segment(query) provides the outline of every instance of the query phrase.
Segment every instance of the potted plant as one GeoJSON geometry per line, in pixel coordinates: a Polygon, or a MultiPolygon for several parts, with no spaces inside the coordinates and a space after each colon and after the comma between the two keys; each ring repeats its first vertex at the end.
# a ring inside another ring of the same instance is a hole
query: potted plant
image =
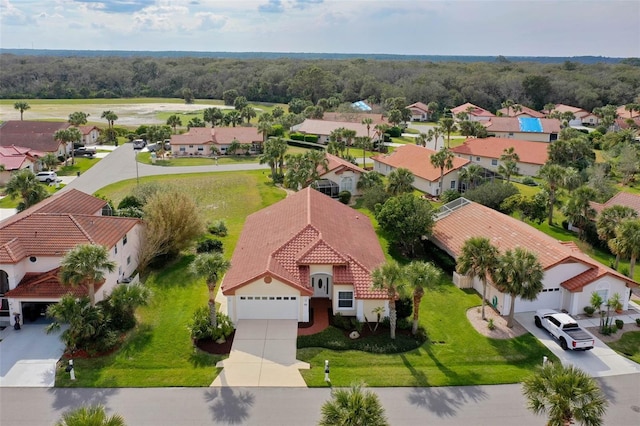
{"type": "Polygon", "coordinates": [[[621,295],[618,293],[614,293],[611,297],[607,302],[610,308],[614,310],[618,314],[622,312],[622,307],[623,307],[621,295]]]}
{"type": "Polygon", "coordinates": [[[595,311],[595,309],[594,307],[589,305],[590,306],[585,306],[583,309],[585,313],[588,317],[592,317],[595,311]]]}

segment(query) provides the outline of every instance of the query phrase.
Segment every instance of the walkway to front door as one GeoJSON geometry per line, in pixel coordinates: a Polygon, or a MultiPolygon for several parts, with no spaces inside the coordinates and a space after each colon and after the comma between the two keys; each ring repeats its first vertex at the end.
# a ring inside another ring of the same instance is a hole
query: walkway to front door
{"type": "Polygon", "coordinates": [[[297,320],[246,320],[238,320],[231,352],[229,358],[218,363],[223,370],[210,386],[275,387],[307,387],[298,369],[310,369],[309,364],[296,360],[297,320]]]}

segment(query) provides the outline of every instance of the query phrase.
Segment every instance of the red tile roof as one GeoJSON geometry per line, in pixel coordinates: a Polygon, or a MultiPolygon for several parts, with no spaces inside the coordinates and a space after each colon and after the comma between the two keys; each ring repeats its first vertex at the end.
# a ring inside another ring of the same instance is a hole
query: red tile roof
{"type": "Polygon", "coordinates": [[[15,145],[45,152],[53,152],[57,151],[60,145],[60,141],[55,140],[53,136],[56,131],[70,127],[70,123],[62,122],[17,121],[8,121],[0,125],[0,145],[5,146],[15,145]]]}
{"type": "Polygon", "coordinates": [[[477,156],[495,159],[499,159],[505,149],[513,147],[520,158],[519,162],[523,163],[541,165],[545,164],[548,158],[548,148],[549,144],[544,142],[534,142],[508,138],[502,138],[491,137],[487,138],[472,138],[468,139],[461,145],[451,149],[456,155],[466,155],[477,156]]]}
{"type": "Polygon", "coordinates": [[[406,107],[410,109],[415,109],[419,110],[423,112],[429,113],[430,112],[429,107],[425,104],[421,102],[416,102],[406,107]]]}
{"type": "Polygon", "coordinates": [[[386,297],[384,292],[370,290],[371,283],[370,272],[386,260],[370,221],[366,216],[310,188],[306,188],[277,203],[248,216],[231,260],[232,266],[224,278],[222,289],[224,295],[233,295],[237,289],[265,276],[272,276],[299,290],[306,295],[313,295],[309,282],[309,265],[316,264],[334,265],[334,282],[353,284],[356,297],[378,299],[386,297]]]}
{"type": "Polygon", "coordinates": [[[544,118],[545,114],[541,113],[523,105],[519,105],[520,109],[519,111],[515,111],[513,107],[509,108],[503,108],[497,111],[505,116],[512,117],[518,117],[524,115],[529,116],[533,118],[544,118]]]}
{"type": "MultiPolygon", "coordinates": [[[[496,132],[528,133],[521,130],[518,117],[492,117],[485,125],[489,133],[496,132]]],[[[561,129],[561,124],[558,119],[540,118],[543,131],[534,133],[545,133],[549,134],[554,133],[559,133],[561,129]]]]}
{"type": "Polygon", "coordinates": [[[562,286],[573,292],[579,291],[587,284],[604,275],[609,275],[626,282],[630,286],[637,286],[635,282],[616,271],[601,264],[580,251],[574,243],[563,243],[532,227],[523,222],[474,202],[469,202],[436,221],[432,238],[444,249],[455,258],[460,254],[464,242],[471,237],[486,237],[502,252],[519,246],[537,254],[539,260],[545,270],[562,263],[577,262],[588,266],[587,271],[594,270],[591,274],[584,273],[565,281],[562,286]]]}
{"type": "Polygon", "coordinates": [[[467,103],[451,109],[452,114],[455,115],[461,113],[466,113],[470,115],[482,117],[492,117],[495,115],[489,111],[470,103],[467,103]],[[469,108],[473,108],[470,111],[469,108]]]}
{"type": "Polygon", "coordinates": [[[78,126],[78,128],[81,132],[83,135],[87,135],[91,133],[94,129],[99,131],[100,129],[96,126],[86,125],[82,125],[84,126],[78,126]]]}
{"type": "Polygon", "coordinates": [[[637,195],[626,192],[619,192],[603,204],[599,203],[591,202],[591,206],[596,210],[598,214],[602,212],[603,209],[617,205],[626,206],[631,208],[635,210],[640,217],[640,195],[637,195]]]}
{"type": "MultiPolygon", "coordinates": [[[[297,126],[294,126],[296,130],[302,133],[313,134],[324,136],[328,136],[333,131],[339,128],[343,128],[356,131],[356,136],[359,137],[367,136],[367,126],[358,122],[346,122],[322,120],[305,119],[303,123],[297,126]]],[[[371,125],[369,131],[371,138],[374,134],[374,125],[371,125]]]]}
{"type": "Polygon", "coordinates": [[[640,111],[636,110],[630,111],[626,110],[625,105],[618,107],[616,111],[618,116],[619,117],[623,119],[633,118],[640,117],[640,111]]]}
{"type": "Polygon", "coordinates": [[[371,131],[373,134],[373,128],[378,124],[389,124],[386,119],[382,114],[367,113],[347,112],[346,113],[340,112],[325,112],[323,115],[323,120],[328,121],[361,123],[364,118],[372,118],[371,131]]]}
{"type": "MultiPolygon", "coordinates": [[[[366,171],[358,166],[357,166],[352,163],[334,155],[326,153],[326,157],[328,161],[328,172],[334,172],[338,173],[342,170],[346,169],[358,173],[365,173],[366,171]]],[[[322,174],[324,174],[324,169],[322,169],[322,174]]]]}
{"type": "MultiPolygon", "coordinates": [[[[59,282],[59,275],[60,267],[55,269],[42,273],[26,273],[23,278],[15,289],[11,290],[5,294],[6,297],[28,299],[57,299],[67,294],[70,294],[75,297],[82,297],[88,295],[88,286],[82,285],[72,287],[64,286],[59,282]]],[[[95,284],[95,290],[96,292],[101,288],[105,281],[95,284]]]]}
{"type": "Polygon", "coordinates": [[[208,144],[223,145],[230,145],[235,139],[244,144],[255,143],[260,143],[264,140],[262,134],[254,127],[225,127],[207,128],[195,127],[190,129],[187,133],[179,135],[172,135],[171,140],[171,145],[204,145],[208,144]]]}
{"type": "MultiPolygon", "coordinates": [[[[396,168],[405,168],[409,170],[416,176],[432,182],[440,181],[440,169],[434,167],[431,163],[430,158],[436,151],[416,145],[411,144],[407,144],[396,148],[392,153],[373,156],[373,160],[390,166],[396,168]]],[[[461,168],[470,162],[468,159],[464,159],[460,157],[454,157],[453,162],[453,168],[444,171],[444,175],[448,174],[461,168]]]]}

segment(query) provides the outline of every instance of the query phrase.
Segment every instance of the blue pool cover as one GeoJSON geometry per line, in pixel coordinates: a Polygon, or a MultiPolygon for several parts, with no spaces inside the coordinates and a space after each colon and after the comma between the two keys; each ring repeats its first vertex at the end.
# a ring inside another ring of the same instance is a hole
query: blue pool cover
{"type": "Polygon", "coordinates": [[[370,111],[373,109],[363,101],[358,101],[353,103],[352,102],[352,107],[358,109],[362,111],[370,111]]]}
{"type": "Polygon", "coordinates": [[[525,132],[531,132],[542,133],[543,129],[541,121],[537,118],[532,118],[524,117],[522,118],[518,118],[520,127],[520,131],[525,132]]]}

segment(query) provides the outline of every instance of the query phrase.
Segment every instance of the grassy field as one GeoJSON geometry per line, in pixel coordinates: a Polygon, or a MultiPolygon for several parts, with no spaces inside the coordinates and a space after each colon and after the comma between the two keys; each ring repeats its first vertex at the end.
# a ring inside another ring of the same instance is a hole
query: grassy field
{"type": "MultiPolygon", "coordinates": [[[[205,282],[189,274],[186,269],[193,256],[187,255],[174,264],[160,271],[150,273],[144,282],[153,292],[152,304],[136,311],[141,323],[128,337],[121,349],[110,355],[101,358],[76,360],[77,382],[71,383],[62,367],[57,371],[56,385],[60,387],[146,387],[169,386],[209,386],[219,371],[214,366],[221,358],[203,353],[193,347],[186,327],[196,309],[206,304],[208,294],[205,282]]],[[[230,258],[237,242],[242,225],[247,215],[284,198],[285,192],[267,183],[266,177],[260,172],[239,172],[221,174],[161,176],[141,179],[142,183],[153,180],[163,184],[172,185],[193,195],[200,212],[207,220],[224,219],[229,229],[229,236],[222,238],[226,257],[230,258]]],[[[135,181],[124,181],[101,189],[99,193],[112,199],[116,204],[136,186],[135,181]]]]}
{"type": "Polygon", "coordinates": [[[475,331],[466,317],[466,310],[480,304],[480,299],[476,293],[466,293],[452,285],[446,278],[435,291],[426,292],[420,310],[420,319],[430,339],[416,350],[398,354],[379,355],[354,351],[337,351],[320,348],[306,348],[298,350],[298,359],[311,363],[311,370],[302,370],[303,377],[310,387],[324,387],[323,363],[326,358],[331,362],[331,381],[333,386],[348,386],[352,381],[362,380],[370,386],[445,386],[514,383],[531,374],[544,356],[554,357],[536,338],[529,334],[514,339],[500,340],[486,338],[475,331]]]}

